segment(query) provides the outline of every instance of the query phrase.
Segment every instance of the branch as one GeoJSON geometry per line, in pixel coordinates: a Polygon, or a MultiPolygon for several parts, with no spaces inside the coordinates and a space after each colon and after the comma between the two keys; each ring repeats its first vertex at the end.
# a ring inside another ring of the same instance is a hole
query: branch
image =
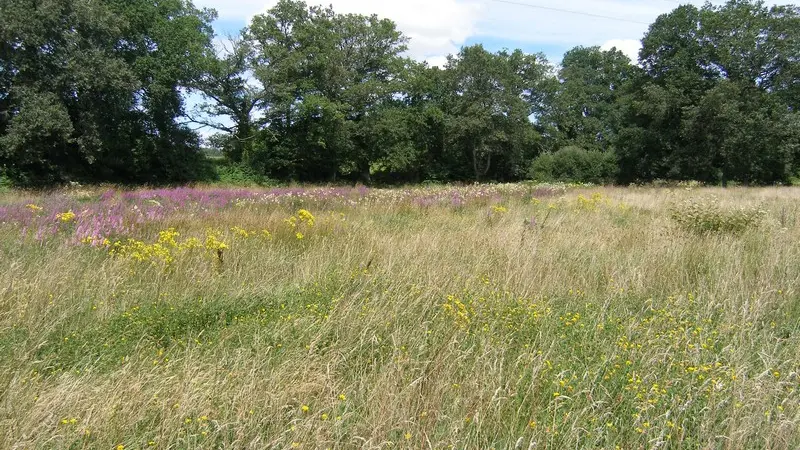
{"type": "Polygon", "coordinates": [[[187,113],[186,116],[187,120],[179,124],[185,124],[192,123],[200,125],[203,125],[197,129],[207,127],[226,132],[230,134],[234,134],[236,130],[235,128],[223,125],[219,123],[214,122],[204,119],[195,117],[187,113]]]}

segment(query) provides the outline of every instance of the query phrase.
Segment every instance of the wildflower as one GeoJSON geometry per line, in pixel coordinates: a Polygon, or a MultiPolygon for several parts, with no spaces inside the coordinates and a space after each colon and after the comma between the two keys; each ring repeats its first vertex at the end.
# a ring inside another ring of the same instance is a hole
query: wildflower
{"type": "Polygon", "coordinates": [[[313,227],[315,223],[315,218],[312,214],[312,213],[307,210],[303,209],[300,209],[297,213],[298,218],[299,217],[300,221],[305,222],[309,227],[313,227]]]}
{"type": "Polygon", "coordinates": [[[292,448],[299,448],[301,444],[298,442],[292,442],[291,447],[292,448]]]}
{"type": "Polygon", "coordinates": [[[40,211],[43,209],[42,207],[32,203],[26,205],[26,208],[30,209],[31,211],[36,212],[40,211]]]}
{"type": "Polygon", "coordinates": [[[309,411],[309,407],[307,405],[303,405],[302,404],[301,409],[303,413],[307,413],[309,411]]]}
{"type": "Polygon", "coordinates": [[[124,450],[125,448],[123,444],[119,444],[115,447],[116,449],[117,450],[124,450]]]}
{"type": "Polygon", "coordinates": [[[174,228],[170,228],[159,232],[158,243],[164,245],[171,247],[177,247],[176,238],[180,235],[174,228]]]}
{"type": "Polygon", "coordinates": [[[323,413],[321,416],[321,420],[326,421],[329,419],[329,415],[327,413],[323,413]]]}
{"type": "Polygon", "coordinates": [[[70,222],[74,220],[76,216],[75,213],[70,210],[69,211],[62,213],[57,214],[56,217],[60,222],[66,223],[70,222]]]}
{"type": "Polygon", "coordinates": [[[553,395],[554,398],[557,398],[561,396],[562,395],[558,392],[554,392],[553,395]]]}
{"type": "Polygon", "coordinates": [[[229,248],[227,244],[220,240],[219,233],[214,230],[206,230],[206,234],[205,247],[209,250],[215,251],[219,251],[224,250],[229,248]]]}
{"type": "Polygon", "coordinates": [[[296,233],[296,237],[298,240],[302,240],[304,237],[303,233],[299,232],[296,233]]]}
{"type": "Polygon", "coordinates": [[[407,432],[404,434],[404,438],[407,440],[410,440],[412,436],[413,435],[409,432],[407,432]]]}
{"type": "Polygon", "coordinates": [[[346,399],[346,395],[344,394],[340,394],[338,397],[339,400],[341,401],[345,401],[346,399]]]}
{"type": "Polygon", "coordinates": [[[243,238],[248,238],[251,234],[246,230],[240,227],[236,226],[230,229],[233,233],[243,238]]]}

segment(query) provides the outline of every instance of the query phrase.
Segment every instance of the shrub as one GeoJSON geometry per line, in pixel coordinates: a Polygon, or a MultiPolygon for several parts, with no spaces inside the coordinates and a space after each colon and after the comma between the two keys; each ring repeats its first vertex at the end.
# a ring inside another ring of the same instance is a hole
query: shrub
{"type": "Polygon", "coordinates": [[[739,234],[751,228],[757,228],[766,215],[765,211],[756,207],[742,207],[726,209],[721,208],[716,197],[701,199],[689,199],[675,205],[670,208],[671,217],[682,229],[699,234],[726,233],[739,234]]]}
{"type": "Polygon", "coordinates": [[[615,181],[618,171],[617,158],[613,152],[588,151],[578,147],[569,146],[552,153],[546,153],[539,156],[532,163],[529,173],[529,177],[537,181],[551,182],[555,181],[584,183],[606,184],[615,181]]]}
{"type": "Polygon", "coordinates": [[[216,182],[224,185],[237,186],[252,186],[257,185],[262,186],[275,184],[275,182],[267,177],[259,174],[251,168],[243,164],[232,163],[225,160],[215,161],[216,169],[216,182]]]}
{"type": "Polygon", "coordinates": [[[7,176],[2,168],[0,168],[0,192],[5,192],[9,191],[13,187],[13,183],[10,177],[7,176]]]}

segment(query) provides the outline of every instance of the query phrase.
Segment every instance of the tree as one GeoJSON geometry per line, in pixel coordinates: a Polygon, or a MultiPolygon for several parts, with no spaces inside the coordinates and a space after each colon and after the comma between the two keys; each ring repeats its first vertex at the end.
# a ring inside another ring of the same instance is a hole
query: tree
{"type": "Polygon", "coordinates": [[[789,116],[778,98],[755,87],[724,79],[720,84],[708,92],[698,104],[686,110],[681,132],[685,141],[692,143],[695,154],[683,156],[694,163],[683,168],[684,173],[694,179],[709,181],[719,181],[725,186],[730,179],[750,184],[784,182],[792,175],[793,150],[791,143],[796,140],[797,131],[788,125],[789,116]]]}
{"type": "MultiPolygon", "coordinates": [[[[546,61],[542,55],[527,55],[518,50],[511,53],[504,51],[492,54],[479,45],[463,48],[457,56],[448,58],[447,70],[450,78],[450,96],[447,101],[446,133],[449,147],[470,163],[469,170],[475,180],[513,178],[524,176],[527,169],[526,164],[537,152],[537,143],[540,137],[529,118],[533,112],[534,87],[543,75],[546,61]]],[[[466,175],[464,166],[453,172],[466,175]]]]}
{"type": "Polygon", "coordinates": [[[405,49],[406,39],[391,21],[374,16],[352,15],[338,15],[331,8],[308,7],[302,2],[282,0],[270,11],[253,19],[247,35],[254,45],[254,74],[267,89],[266,98],[269,106],[265,112],[269,129],[278,137],[272,144],[270,160],[279,160],[283,164],[271,164],[270,172],[277,170],[302,179],[331,179],[340,174],[356,174],[368,181],[372,164],[384,156],[382,142],[373,138],[373,127],[386,128],[390,119],[400,117],[397,112],[387,111],[397,106],[395,95],[401,91],[399,80],[407,62],[399,56],[405,49]]]}
{"type": "Polygon", "coordinates": [[[621,176],[624,181],[642,178],[696,179],[713,182],[740,181],[750,183],[766,183],[786,180],[791,172],[791,149],[781,143],[781,136],[791,142],[792,127],[783,124],[794,123],[793,87],[785,81],[797,70],[798,57],[797,32],[788,25],[797,23],[797,8],[779,7],[766,9],[762,2],[733,0],[719,7],[708,4],[701,9],[688,5],[658,18],[645,37],[640,55],[645,75],[635,83],[622,103],[629,126],[620,133],[621,176]]]}
{"type": "Polygon", "coordinates": [[[254,154],[259,127],[254,118],[254,113],[262,107],[266,98],[266,91],[251,79],[250,63],[252,59],[252,51],[248,42],[239,37],[229,38],[229,45],[217,52],[207,55],[204,60],[204,73],[190,85],[191,89],[201,94],[206,101],[196,106],[189,116],[191,122],[223,132],[227,137],[222,144],[223,153],[233,162],[250,164],[252,160],[257,158],[254,154]]]}
{"type": "Polygon", "coordinates": [[[0,109],[0,162],[18,182],[40,184],[75,179],[119,181],[163,181],[188,179],[199,160],[197,135],[177,123],[176,118],[182,113],[183,101],[180,88],[187,85],[199,72],[198,58],[210,44],[212,12],[198,10],[183,0],[86,1],[72,0],[4,0],[0,17],[0,109]]]}
{"type": "Polygon", "coordinates": [[[622,124],[618,102],[626,84],[632,78],[635,68],[623,53],[615,49],[603,51],[596,47],[577,47],[565,53],[558,75],[558,84],[551,94],[548,104],[549,109],[539,122],[547,128],[556,148],[572,145],[591,150],[610,150],[614,147],[617,133],[622,124]]]}

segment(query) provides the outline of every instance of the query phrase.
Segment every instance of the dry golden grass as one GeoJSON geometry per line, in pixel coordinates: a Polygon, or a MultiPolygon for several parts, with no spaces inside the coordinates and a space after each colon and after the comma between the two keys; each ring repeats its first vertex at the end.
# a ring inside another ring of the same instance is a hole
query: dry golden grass
{"type": "Polygon", "coordinates": [[[5,269],[0,275],[0,448],[671,448],[800,448],[800,227],[800,188],[694,189],[602,188],[560,192],[534,201],[525,194],[461,206],[417,206],[403,201],[348,205],[330,201],[303,205],[317,218],[313,227],[302,226],[303,240],[283,221],[299,208],[256,203],[223,208],[204,216],[181,210],[137,229],[131,237],[152,244],[160,231],[174,226],[182,237],[204,237],[208,227],[218,228],[226,246],[223,264],[208,250],[176,252],[171,266],[109,255],[106,247],[75,244],[63,232],[40,242],[22,238],[15,224],[0,225],[0,253],[5,269]],[[716,194],[722,207],[757,206],[767,212],[760,225],[739,233],[697,234],[678,228],[670,217],[670,204],[716,194]],[[251,231],[270,230],[272,237],[237,235],[233,227],[251,231]]]}

